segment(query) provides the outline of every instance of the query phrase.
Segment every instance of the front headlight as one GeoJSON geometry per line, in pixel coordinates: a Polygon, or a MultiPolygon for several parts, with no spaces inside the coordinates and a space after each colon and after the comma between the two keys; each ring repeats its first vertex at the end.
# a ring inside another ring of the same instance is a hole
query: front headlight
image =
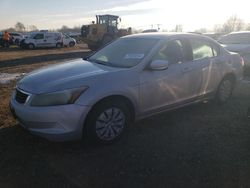
{"type": "Polygon", "coordinates": [[[79,97],[82,93],[88,89],[88,87],[80,87],[82,88],[78,88],[66,90],[49,93],[36,95],[33,98],[31,102],[31,106],[53,106],[60,105],[73,104],[79,97]]]}

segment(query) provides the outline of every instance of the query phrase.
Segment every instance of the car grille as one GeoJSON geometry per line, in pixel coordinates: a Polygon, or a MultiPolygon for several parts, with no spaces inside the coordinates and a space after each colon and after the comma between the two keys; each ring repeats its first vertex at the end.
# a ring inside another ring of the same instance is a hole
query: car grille
{"type": "Polygon", "coordinates": [[[16,90],[16,94],[15,99],[18,103],[23,104],[25,103],[29,95],[17,89],[16,90]]]}

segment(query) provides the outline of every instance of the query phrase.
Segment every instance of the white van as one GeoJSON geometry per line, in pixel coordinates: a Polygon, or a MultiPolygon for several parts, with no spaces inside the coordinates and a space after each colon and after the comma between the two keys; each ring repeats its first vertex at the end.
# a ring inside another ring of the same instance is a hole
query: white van
{"type": "Polygon", "coordinates": [[[22,42],[22,46],[31,49],[45,47],[56,47],[60,48],[63,47],[63,37],[62,33],[58,32],[33,32],[23,41],[22,42]]]}
{"type": "Polygon", "coordinates": [[[63,34],[63,46],[72,47],[76,45],[76,40],[68,35],[67,34],[63,34]]]}

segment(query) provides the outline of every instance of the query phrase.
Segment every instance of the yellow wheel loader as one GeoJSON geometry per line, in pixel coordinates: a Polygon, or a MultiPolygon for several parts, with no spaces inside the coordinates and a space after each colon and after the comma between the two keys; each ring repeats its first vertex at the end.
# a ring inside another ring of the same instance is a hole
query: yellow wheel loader
{"type": "Polygon", "coordinates": [[[81,35],[83,39],[84,42],[88,45],[89,49],[94,50],[95,50],[109,43],[119,37],[131,34],[131,28],[125,29],[118,29],[118,22],[122,20],[118,17],[120,16],[111,15],[105,14],[107,15],[96,15],[96,22],[93,21],[91,25],[83,25],[81,28],[81,35]]]}

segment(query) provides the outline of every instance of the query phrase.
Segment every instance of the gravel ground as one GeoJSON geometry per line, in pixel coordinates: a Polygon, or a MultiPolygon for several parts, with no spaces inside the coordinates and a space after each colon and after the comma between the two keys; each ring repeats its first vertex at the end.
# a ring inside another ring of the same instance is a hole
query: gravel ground
{"type": "Polygon", "coordinates": [[[250,90],[250,84],[244,83],[237,88],[230,102],[222,106],[210,102],[194,105],[163,114],[132,124],[129,133],[122,138],[119,142],[112,145],[99,147],[87,146],[80,141],[64,143],[53,143],[32,135],[21,128],[18,124],[0,129],[0,187],[116,187],[215,187],[238,188],[250,187],[250,122],[246,115],[247,108],[250,104],[249,98],[250,90]]]}

